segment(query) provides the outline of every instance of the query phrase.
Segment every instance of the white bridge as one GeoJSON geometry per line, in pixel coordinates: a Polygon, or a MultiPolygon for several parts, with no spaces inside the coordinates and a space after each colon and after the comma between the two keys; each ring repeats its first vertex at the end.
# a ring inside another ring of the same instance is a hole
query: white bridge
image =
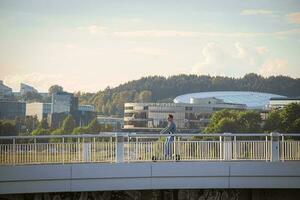
{"type": "Polygon", "coordinates": [[[265,134],[232,134],[228,133],[220,134],[173,134],[174,142],[166,143],[166,138],[171,135],[147,134],[102,133],[98,135],[78,135],[6,137],[0,137],[0,194],[19,193],[53,192],[88,191],[122,190],[173,189],[228,188],[300,188],[300,134],[281,134],[277,133],[265,134]]]}

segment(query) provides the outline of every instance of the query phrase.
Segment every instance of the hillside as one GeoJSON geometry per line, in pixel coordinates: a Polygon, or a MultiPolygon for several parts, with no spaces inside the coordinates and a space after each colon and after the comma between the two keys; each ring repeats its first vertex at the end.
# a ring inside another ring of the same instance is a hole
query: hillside
{"type": "Polygon", "coordinates": [[[272,76],[265,78],[256,74],[248,74],[241,78],[236,78],[217,76],[178,75],[169,77],[155,76],[144,77],[138,80],[130,81],[113,88],[108,88],[95,94],[89,93],[77,93],[80,103],[93,104],[98,112],[103,115],[110,115],[123,116],[123,107],[125,102],[172,102],[173,98],[179,95],[187,93],[211,91],[246,91],[265,92],[288,96],[292,97],[295,96],[300,96],[300,78],[295,79],[287,76],[272,76]]]}

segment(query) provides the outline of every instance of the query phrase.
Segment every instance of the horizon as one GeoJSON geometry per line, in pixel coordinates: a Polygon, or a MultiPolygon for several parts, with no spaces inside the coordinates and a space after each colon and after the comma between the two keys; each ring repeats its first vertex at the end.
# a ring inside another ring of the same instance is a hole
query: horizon
{"type": "Polygon", "coordinates": [[[267,0],[256,2],[247,2],[232,0],[224,2],[214,1],[197,1],[193,0],[185,1],[138,1],[134,0],[120,1],[96,1],[92,0],[87,2],[65,0],[61,1],[44,1],[30,0],[26,1],[0,0],[0,32],[1,36],[0,57],[0,79],[15,91],[19,90],[19,84],[23,82],[34,87],[40,91],[46,92],[50,86],[56,84],[63,86],[66,91],[72,91],[97,92],[108,87],[112,88],[129,81],[155,75],[167,77],[182,74],[225,76],[239,78],[249,73],[255,73],[265,77],[280,75],[300,78],[300,60],[298,55],[300,51],[300,2],[296,0],[283,1],[277,0],[267,0]]]}

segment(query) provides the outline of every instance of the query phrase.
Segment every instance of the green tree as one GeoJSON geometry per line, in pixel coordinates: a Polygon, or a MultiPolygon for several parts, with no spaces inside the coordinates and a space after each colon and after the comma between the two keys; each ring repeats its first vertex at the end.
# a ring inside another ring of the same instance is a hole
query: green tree
{"type": "Polygon", "coordinates": [[[63,87],[58,85],[52,85],[48,90],[48,92],[50,96],[54,93],[61,92],[63,91],[63,87]]]}
{"type": "Polygon", "coordinates": [[[140,92],[138,96],[138,102],[144,103],[145,102],[151,102],[151,98],[152,94],[151,91],[147,90],[144,90],[140,92]]]}
{"type": "Polygon", "coordinates": [[[0,120],[0,135],[3,136],[13,136],[17,135],[17,132],[16,127],[13,121],[4,120],[0,120]]]}
{"type": "Polygon", "coordinates": [[[240,132],[254,132],[256,133],[261,131],[261,124],[262,122],[261,117],[259,112],[255,111],[247,110],[248,111],[244,111],[238,112],[238,116],[237,121],[239,124],[240,128],[240,132]]]}
{"type": "Polygon", "coordinates": [[[63,132],[68,134],[72,133],[72,132],[75,127],[76,126],[75,121],[72,115],[68,115],[64,120],[62,124],[62,125],[61,129],[62,127],[63,132]]]}
{"type": "Polygon", "coordinates": [[[264,131],[269,132],[278,131],[276,132],[281,132],[282,130],[282,121],[280,115],[280,111],[276,110],[272,111],[268,114],[267,120],[266,118],[264,126],[264,131]]]}
{"type": "Polygon", "coordinates": [[[77,135],[83,134],[87,134],[90,133],[89,128],[87,127],[76,127],[75,129],[74,127],[72,134],[77,135]]]}
{"type": "Polygon", "coordinates": [[[41,129],[48,129],[49,127],[48,123],[46,118],[43,118],[39,124],[38,128],[41,129]]]}
{"type": "Polygon", "coordinates": [[[282,110],[280,115],[281,115],[283,130],[283,131],[288,132],[295,132],[295,124],[294,124],[297,119],[300,118],[300,104],[294,103],[292,103],[288,105],[282,110]]]}
{"type": "Polygon", "coordinates": [[[47,129],[39,128],[37,129],[34,130],[34,132],[33,130],[31,134],[35,136],[42,135],[49,135],[50,133],[51,132],[47,129]]]}
{"type": "Polygon", "coordinates": [[[239,132],[240,128],[238,124],[235,119],[229,118],[222,118],[215,127],[215,132],[218,133],[227,133],[225,132],[234,133],[239,132]]]}
{"type": "Polygon", "coordinates": [[[100,125],[99,124],[97,120],[97,118],[95,118],[95,119],[91,121],[88,125],[88,129],[90,133],[97,133],[101,131],[100,125]]]}

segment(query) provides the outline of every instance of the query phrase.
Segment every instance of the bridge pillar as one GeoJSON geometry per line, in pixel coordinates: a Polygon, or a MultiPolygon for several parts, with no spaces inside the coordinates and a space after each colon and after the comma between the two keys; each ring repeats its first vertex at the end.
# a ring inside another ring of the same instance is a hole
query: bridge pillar
{"type": "Polygon", "coordinates": [[[124,137],[122,133],[117,133],[116,140],[117,140],[116,143],[116,161],[117,163],[121,163],[124,162],[124,137]]]}
{"type": "Polygon", "coordinates": [[[280,134],[276,132],[273,132],[270,134],[271,138],[271,158],[270,158],[272,162],[280,161],[279,145],[279,142],[280,134]]]}
{"type": "Polygon", "coordinates": [[[232,160],[232,147],[233,149],[232,142],[232,138],[231,133],[224,133],[223,150],[223,156],[224,160],[232,160]]]}

